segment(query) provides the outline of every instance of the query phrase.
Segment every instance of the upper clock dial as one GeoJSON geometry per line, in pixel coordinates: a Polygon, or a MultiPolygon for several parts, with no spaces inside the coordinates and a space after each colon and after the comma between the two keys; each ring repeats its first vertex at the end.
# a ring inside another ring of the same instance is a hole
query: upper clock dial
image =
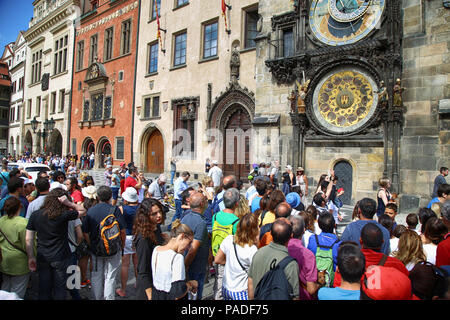
{"type": "Polygon", "coordinates": [[[354,43],[364,38],[376,27],[380,20],[385,6],[385,0],[313,0],[311,4],[309,20],[311,29],[317,39],[326,44],[333,46],[344,45],[354,43]]]}

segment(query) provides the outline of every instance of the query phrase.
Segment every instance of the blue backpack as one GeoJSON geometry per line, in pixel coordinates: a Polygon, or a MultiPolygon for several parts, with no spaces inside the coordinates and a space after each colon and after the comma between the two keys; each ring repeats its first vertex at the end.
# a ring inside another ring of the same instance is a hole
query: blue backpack
{"type": "Polygon", "coordinates": [[[217,212],[221,211],[219,206],[220,204],[223,200],[223,198],[219,199],[217,199],[217,195],[216,195],[211,203],[209,204],[204,213],[203,216],[206,222],[208,233],[212,233],[212,218],[217,212]]]}
{"type": "Polygon", "coordinates": [[[285,267],[292,261],[295,259],[290,256],[287,256],[276,265],[277,260],[273,259],[271,263],[270,270],[266,272],[266,273],[259,282],[256,287],[254,297],[255,300],[292,300],[292,295],[293,289],[291,285],[288,281],[286,276],[284,272],[285,267]]]}

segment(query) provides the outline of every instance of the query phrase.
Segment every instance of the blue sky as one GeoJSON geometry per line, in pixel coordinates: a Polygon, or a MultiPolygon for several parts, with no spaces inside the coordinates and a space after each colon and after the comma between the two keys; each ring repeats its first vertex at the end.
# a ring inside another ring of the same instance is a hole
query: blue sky
{"type": "Polygon", "coordinates": [[[5,45],[16,40],[19,31],[22,30],[24,31],[28,29],[28,24],[33,15],[33,0],[0,0],[0,57],[3,52],[5,45]]]}

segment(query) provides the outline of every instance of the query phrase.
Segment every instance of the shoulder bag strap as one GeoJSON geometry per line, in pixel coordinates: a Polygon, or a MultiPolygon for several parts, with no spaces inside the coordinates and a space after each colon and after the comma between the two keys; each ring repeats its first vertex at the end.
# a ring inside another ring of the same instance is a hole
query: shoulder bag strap
{"type": "Polygon", "coordinates": [[[233,238],[233,243],[235,255],[237,260],[239,264],[243,270],[243,271],[247,273],[247,271],[242,264],[239,259],[237,252],[236,245],[234,241],[234,240],[233,238]]]}
{"type": "Polygon", "coordinates": [[[383,255],[383,256],[379,262],[378,265],[380,266],[384,266],[385,262],[387,261],[388,255],[384,254],[383,255]]]}
{"type": "Polygon", "coordinates": [[[2,171],[0,174],[0,175],[3,181],[7,184],[8,182],[4,176],[2,171]]]}
{"type": "Polygon", "coordinates": [[[26,254],[27,256],[27,252],[22,249],[23,248],[18,247],[11,242],[6,236],[4,232],[0,229],[0,233],[4,236],[5,240],[13,247],[18,250],[26,254]]]}

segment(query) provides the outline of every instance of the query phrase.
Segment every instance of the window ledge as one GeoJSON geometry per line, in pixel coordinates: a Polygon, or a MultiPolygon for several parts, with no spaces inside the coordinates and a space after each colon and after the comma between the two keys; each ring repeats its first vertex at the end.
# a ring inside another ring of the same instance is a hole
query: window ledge
{"type": "Polygon", "coordinates": [[[255,51],[256,49],[256,47],[248,47],[250,48],[245,48],[239,51],[240,53],[244,53],[252,51],[255,51]]]}
{"type": "Polygon", "coordinates": [[[139,119],[142,121],[156,120],[160,120],[161,118],[161,116],[155,116],[151,117],[143,117],[139,119]]]}
{"type": "Polygon", "coordinates": [[[30,88],[41,84],[41,81],[39,81],[28,85],[28,88],[30,88]]]}
{"type": "Polygon", "coordinates": [[[169,69],[169,71],[173,71],[179,69],[181,69],[187,67],[187,64],[184,64],[180,65],[174,66],[169,69]]]}
{"type": "MultiPolygon", "coordinates": [[[[153,17],[149,18],[149,21],[148,19],[147,23],[151,23],[155,21],[156,21],[156,17],[152,18],[153,17]]],[[[159,18],[161,18],[161,15],[159,15],[159,18]]]]}
{"type": "Polygon", "coordinates": [[[185,3],[180,5],[173,8],[172,11],[175,11],[184,7],[188,6],[190,4],[189,1],[185,3]]]}
{"type": "Polygon", "coordinates": [[[218,60],[219,58],[219,57],[217,54],[216,56],[208,57],[209,58],[204,58],[198,61],[199,64],[211,61],[218,60]]]}
{"type": "Polygon", "coordinates": [[[95,127],[102,127],[108,126],[113,127],[115,123],[115,118],[107,118],[109,119],[90,120],[84,120],[78,121],[78,125],[80,129],[84,128],[84,127],[88,128],[95,127]]]}
{"type": "Polygon", "coordinates": [[[154,71],[156,72],[148,73],[143,77],[148,78],[149,77],[158,75],[158,71],[154,71]]]}
{"type": "Polygon", "coordinates": [[[57,74],[52,75],[50,78],[50,79],[54,79],[61,76],[68,74],[68,70],[61,72],[57,74]]]}

